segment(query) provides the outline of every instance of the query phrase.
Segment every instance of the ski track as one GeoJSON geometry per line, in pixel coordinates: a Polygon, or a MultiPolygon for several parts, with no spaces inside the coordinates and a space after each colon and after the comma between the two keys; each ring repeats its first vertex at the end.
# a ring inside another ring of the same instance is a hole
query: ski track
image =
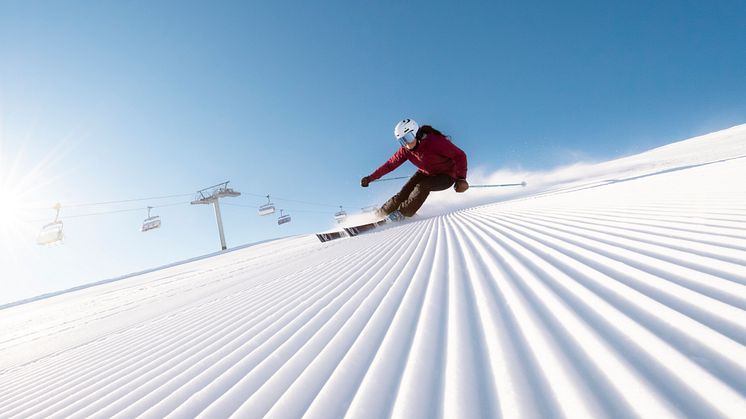
{"type": "Polygon", "coordinates": [[[743,417],[746,410],[746,188],[726,185],[704,193],[696,188],[659,188],[672,180],[682,183],[745,172],[741,162],[724,160],[713,163],[582,186],[562,187],[527,198],[481,206],[383,228],[355,237],[320,243],[312,236],[279,240],[97,286],[0,310],[0,418],[139,417],[404,418],[655,417],[743,417]],[[662,190],[659,194],[637,194],[648,190],[662,190]]]}

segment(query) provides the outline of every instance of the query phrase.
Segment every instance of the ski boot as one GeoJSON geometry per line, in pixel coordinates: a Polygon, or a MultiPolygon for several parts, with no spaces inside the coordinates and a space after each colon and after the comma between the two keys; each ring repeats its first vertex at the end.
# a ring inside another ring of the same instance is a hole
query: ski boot
{"type": "Polygon", "coordinates": [[[387,217],[389,221],[394,222],[401,221],[405,219],[405,216],[398,210],[397,210],[387,215],[387,217]]]}

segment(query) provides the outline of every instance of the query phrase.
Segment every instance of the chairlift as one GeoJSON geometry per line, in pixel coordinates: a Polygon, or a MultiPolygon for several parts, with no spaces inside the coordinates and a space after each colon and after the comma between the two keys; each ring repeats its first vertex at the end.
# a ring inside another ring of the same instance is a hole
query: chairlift
{"type": "Polygon", "coordinates": [[[289,214],[287,214],[283,215],[283,211],[281,208],[280,212],[280,216],[278,219],[278,225],[283,225],[281,224],[289,223],[291,220],[291,218],[289,214]]]}
{"type": "Polygon", "coordinates": [[[259,215],[262,216],[273,214],[275,211],[275,207],[273,203],[271,203],[270,199],[270,195],[266,195],[268,201],[267,204],[264,204],[259,207],[258,212],[259,215]]]}
{"type": "Polygon", "coordinates": [[[338,222],[338,223],[343,221],[347,216],[346,210],[345,212],[342,207],[341,205],[340,207],[340,211],[336,212],[334,215],[335,220],[338,222]]]}
{"type": "Polygon", "coordinates": [[[58,202],[53,208],[56,209],[56,215],[54,221],[43,226],[37,238],[37,243],[40,245],[51,245],[60,242],[63,238],[63,222],[58,219],[61,206],[58,202]]]}
{"type": "Polygon", "coordinates": [[[144,232],[149,231],[161,227],[161,221],[159,216],[152,216],[150,215],[152,207],[148,205],[148,217],[143,221],[140,232],[144,232]]]}

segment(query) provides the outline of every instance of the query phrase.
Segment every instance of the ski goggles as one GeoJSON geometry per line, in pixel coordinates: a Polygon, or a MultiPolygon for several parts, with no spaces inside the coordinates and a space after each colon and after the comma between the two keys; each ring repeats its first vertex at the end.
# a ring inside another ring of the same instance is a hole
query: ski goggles
{"type": "Polygon", "coordinates": [[[405,133],[403,136],[398,138],[399,143],[403,146],[405,146],[409,143],[410,143],[416,139],[416,134],[412,131],[405,133]]]}

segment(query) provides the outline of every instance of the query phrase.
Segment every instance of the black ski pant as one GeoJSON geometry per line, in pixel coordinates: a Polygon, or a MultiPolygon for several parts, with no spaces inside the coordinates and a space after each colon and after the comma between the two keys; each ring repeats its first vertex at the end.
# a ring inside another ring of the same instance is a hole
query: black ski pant
{"type": "Polygon", "coordinates": [[[424,203],[431,191],[441,191],[449,188],[455,183],[455,179],[445,174],[435,175],[428,175],[418,170],[408,181],[397,194],[390,198],[380,209],[387,215],[398,210],[405,216],[410,217],[414,215],[424,203]]]}

